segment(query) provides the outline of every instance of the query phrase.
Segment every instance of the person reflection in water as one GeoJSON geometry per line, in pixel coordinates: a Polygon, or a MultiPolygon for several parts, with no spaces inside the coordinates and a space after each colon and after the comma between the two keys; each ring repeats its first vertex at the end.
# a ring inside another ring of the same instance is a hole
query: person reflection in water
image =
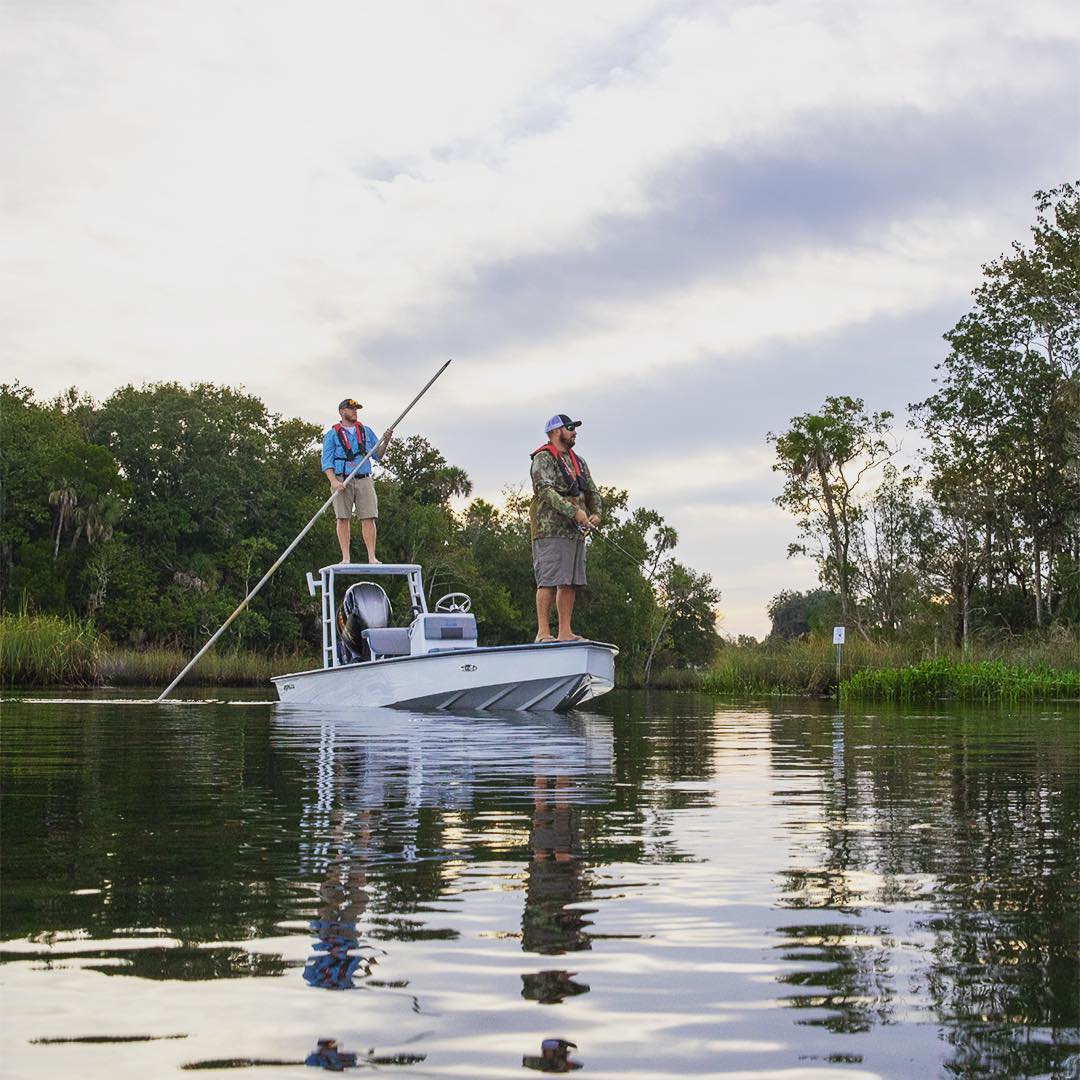
{"type": "Polygon", "coordinates": [[[521,995],[524,999],[536,1001],[541,1004],[558,1004],[568,997],[575,996],[589,992],[589,985],[575,981],[572,977],[577,973],[559,969],[542,971],[521,976],[523,985],[521,995]]]}
{"type": "MultiPolygon", "coordinates": [[[[522,928],[522,947],[525,951],[551,955],[591,948],[585,928],[591,923],[584,917],[591,912],[568,906],[582,900],[587,894],[583,871],[579,810],[566,797],[569,781],[564,777],[556,778],[553,783],[549,777],[537,776],[534,782],[534,811],[530,842],[532,854],[528,870],[522,928]]],[[[529,997],[530,978],[552,988],[563,975],[569,981],[569,972],[542,972],[528,978],[523,996],[529,997]]],[[[586,992],[587,986],[573,992],[586,992]]]]}
{"type": "MultiPolygon", "coordinates": [[[[336,1039],[320,1038],[314,1051],[305,1059],[304,1064],[310,1067],[316,1067],[331,1071],[342,1072],[349,1068],[377,1067],[383,1065],[410,1065],[424,1062],[427,1055],[402,1053],[378,1055],[370,1048],[363,1057],[358,1053],[341,1050],[336,1039]]],[[[252,1064],[288,1064],[285,1062],[252,1062],[252,1064]]]]}
{"type": "MultiPolygon", "coordinates": [[[[375,958],[361,954],[362,945],[358,936],[358,925],[368,905],[367,876],[362,864],[348,862],[346,845],[340,841],[337,846],[340,861],[331,865],[319,889],[321,903],[318,919],[311,921],[310,926],[317,939],[313,948],[315,953],[305,964],[303,979],[313,987],[334,990],[356,989],[355,979],[369,977],[375,958]]],[[[336,840],[345,841],[341,811],[335,811],[334,834],[336,840]]]]}
{"type": "Polygon", "coordinates": [[[537,1055],[524,1055],[522,1061],[523,1067],[550,1073],[565,1073],[582,1068],[584,1063],[569,1059],[570,1048],[577,1049],[576,1044],[561,1038],[545,1038],[541,1044],[541,1053],[537,1055]]]}
{"type": "Polygon", "coordinates": [[[316,1048],[305,1060],[305,1065],[312,1067],[318,1067],[331,1071],[343,1071],[347,1068],[358,1066],[358,1053],[340,1050],[336,1039],[323,1038],[318,1040],[316,1048]]]}

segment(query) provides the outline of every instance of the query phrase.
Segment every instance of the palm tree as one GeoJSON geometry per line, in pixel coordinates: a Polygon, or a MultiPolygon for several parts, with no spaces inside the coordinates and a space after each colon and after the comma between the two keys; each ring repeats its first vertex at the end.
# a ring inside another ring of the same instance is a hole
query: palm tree
{"type": "Polygon", "coordinates": [[[71,546],[73,550],[76,546],[80,535],[84,534],[88,544],[92,547],[95,543],[108,541],[112,537],[115,527],[123,513],[124,505],[116,495],[106,494],[87,506],[75,508],[73,515],[75,525],[71,546]]]}
{"type": "Polygon", "coordinates": [[[66,478],[61,478],[56,489],[49,493],[49,503],[57,508],[58,512],[54,551],[54,561],[58,556],[60,542],[63,530],[69,518],[73,516],[78,500],[77,494],[71,481],[66,478]]]}

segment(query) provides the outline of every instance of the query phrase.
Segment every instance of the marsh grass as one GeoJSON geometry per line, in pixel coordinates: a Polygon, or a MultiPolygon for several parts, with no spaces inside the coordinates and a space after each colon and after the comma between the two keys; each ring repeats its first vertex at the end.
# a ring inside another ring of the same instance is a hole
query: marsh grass
{"type": "Polygon", "coordinates": [[[940,658],[902,667],[860,671],[843,682],[841,689],[844,699],[907,702],[917,702],[947,699],[966,701],[1034,701],[1080,699],[1080,672],[1041,667],[1034,669],[1014,666],[997,660],[987,660],[977,663],[960,663],[950,659],[940,658]]]}
{"type": "MultiPolygon", "coordinates": [[[[99,685],[165,687],[190,660],[190,655],[176,648],[123,649],[111,647],[107,639],[86,622],[45,615],[34,615],[25,612],[0,614],[0,684],[8,687],[87,686],[99,685]]],[[[211,650],[185,678],[184,686],[266,686],[271,676],[310,668],[320,664],[313,652],[267,654],[235,649],[211,650]]]]}
{"type": "MultiPolygon", "coordinates": [[[[843,649],[841,671],[844,693],[853,700],[933,700],[939,698],[976,701],[995,700],[1042,700],[1080,697],[1080,641],[1074,633],[1054,629],[1043,634],[974,642],[967,654],[909,643],[850,639],[843,649]]],[[[837,687],[835,648],[827,638],[723,646],[710,670],[697,675],[699,689],[709,693],[766,696],[823,696],[835,694],[837,687]]],[[[675,671],[668,684],[666,672],[653,685],[685,689],[675,671]]]]}
{"type": "MultiPolygon", "coordinates": [[[[819,696],[834,693],[837,685],[835,651],[830,641],[820,640],[799,640],[795,641],[767,641],[757,645],[729,646],[721,649],[711,669],[703,675],[702,689],[711,693],[732,693],[773,696],[819,696]]],[[[923,656],[918,650],[909,645],[859,639],[844,646],[841,671],[844,678],[857,671],[907,663],[923,656]]]]}
{"type": "MultiPolygon", "coordinates": [[[[313,654],[295,653],[264,654],[243,650],[210,650],[184,679],[183,686],[267,686],[271,676],[308,669],[321,665],[313,654]]],[[[112,649],[105,654],[99,672],[99,683],[115,686],[167,686],[190,660],[190,656],[177,649],[159,647],[142,650],[128,649],[112,649]]]]}
{"type": "Polygon", "coordinates": [[[24,611],[0,615],[0,683],[5,686],[39,686],[62,685],[88,686],[94,684],[107,642],[89,623],[48,615],[34,615],[24,611]]]}

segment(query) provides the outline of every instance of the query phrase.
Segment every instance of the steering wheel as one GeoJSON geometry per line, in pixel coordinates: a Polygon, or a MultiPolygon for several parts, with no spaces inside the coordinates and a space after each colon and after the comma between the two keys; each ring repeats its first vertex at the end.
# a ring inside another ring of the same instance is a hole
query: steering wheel
{"type": "Polygon", "coordinates": [[[466,594],[459,592],[455,592],[444,595],[435,603],[435,611],[441,613],[448,613],[463,614],[469,612],[471,608],[471,598],[466,594]]]}

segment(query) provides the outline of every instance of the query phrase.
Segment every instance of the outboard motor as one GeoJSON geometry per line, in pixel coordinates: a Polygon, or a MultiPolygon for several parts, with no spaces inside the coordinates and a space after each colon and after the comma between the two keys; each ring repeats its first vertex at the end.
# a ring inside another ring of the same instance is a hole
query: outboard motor
{"type": "Polygon", "coordinates": [[[371,660],[370,650],[362,635],[365,630],[386,628],[392,616],[392,609],[388,598],[382,587],[373,582],[361,581],[350,586],[344,594],[338,618],[339,630],[338,645],[340,663],[352,663],[371,660]]]}

